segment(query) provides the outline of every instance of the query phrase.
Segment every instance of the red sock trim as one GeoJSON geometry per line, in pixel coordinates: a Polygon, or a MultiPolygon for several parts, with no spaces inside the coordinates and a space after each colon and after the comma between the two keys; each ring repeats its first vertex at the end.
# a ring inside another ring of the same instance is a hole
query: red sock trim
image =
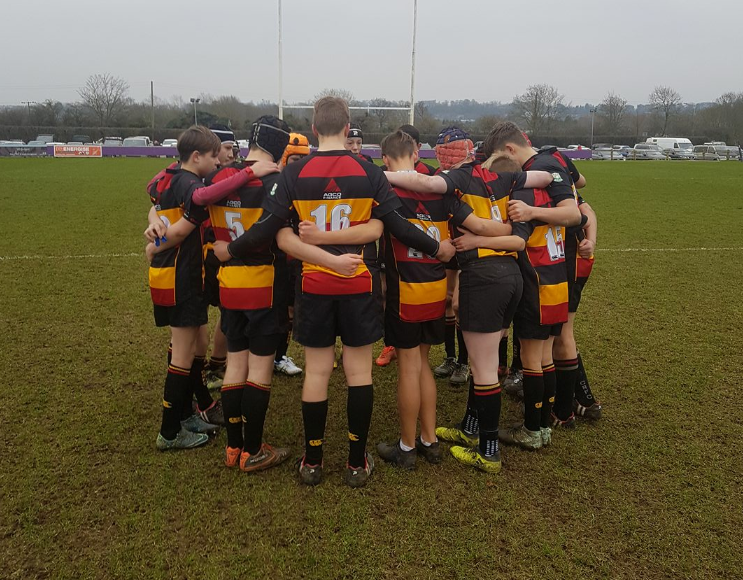
{"type": "Polygon", "coordinates": [[[221,388],[221,392],[232,390],[242,389],[246,386],[247,382],[240,382],[242,383],[223,384],[221,388]]]}

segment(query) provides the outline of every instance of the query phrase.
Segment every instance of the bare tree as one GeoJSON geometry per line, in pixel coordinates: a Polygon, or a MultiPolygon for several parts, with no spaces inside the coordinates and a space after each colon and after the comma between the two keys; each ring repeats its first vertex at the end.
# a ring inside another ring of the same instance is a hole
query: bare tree
{"type": "Polygon", "coordinates": [[[614,137],[619,134],[623,124],[625,116],[627,101],[618,95],[610,92],[598,107],[599,114],[604,124],[604,130],[607,135],[614,137]]]}
{"type": "Polygon", "coordinates": [[[563,97],[556,88],[546,84],[530,85],[524,94],[515,96],[513,106],[519,118],[523,120],[528,130],[533,134],[538,134],[542,131],[549,130],[557,116],[558,110],[563,101],[563,97]]]}
{"type": "Polygon", "coordinates": [[[89,77],[84,85],[78,92],[84,104],[93,111],[101,127],[109,126],[112,120],[125,109],[128,102],[128,94],[129,86],[124,80],[108,74],[97,74],[89,77]]]}
{"type": "Polygon", "coordinates": [[[662,136],[666,136],[669,122],[671,118],[677,111],[681,102],[681,95],[670,87],[664,86],[657,86],[649,96],[650,103],[654,110],[662,116],[663,120],[662,136]]]}
{"type": "Polygon", "coordinates": [[[313,103],[324,97],[330,96],[334,97],[338,97],[343,99],[350,105],[355,99],[353,93],[347,90],[341,89],[334,89],[326,88],[317,93],[313,98],[313,103]]]}

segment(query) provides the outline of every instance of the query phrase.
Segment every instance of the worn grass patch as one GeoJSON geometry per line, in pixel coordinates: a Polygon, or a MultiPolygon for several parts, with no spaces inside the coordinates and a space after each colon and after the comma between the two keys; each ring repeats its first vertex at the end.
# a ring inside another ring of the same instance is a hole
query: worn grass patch
{"type": "MultiPolygon", "coordinates": [[[[581,163],[589,183],[584,195],[599,213],[600,231],[596,267],[579,313],[578,338],[593,386],[605,406],[605,420],[555,434],[553,447],[535,454],[505,449],[503,474],[491,477],[462,468],[450,458],[437,468],[422,463],[413,475],[380,465],[368,487],[350,491],[341,481],[345,450],[345,394],[342,371],[335,372],[331,391],[325,482],[314,490],[298,486],[290,465],[251,477],[221,467],[223,434],[204,448],[187,453],[159,454],[153,449],[159,421],[167,333],[153,326],[144,258],[127,254],[141,252],[148,201],[143,186],[165,161],[129,159],[0,160],[0,196],[3,230],[0,245],[3,403],[0,407],[0,578],[471,578],[732,578],[741,576],[743,409],[739,395],[743,357],[740,250],[616,252],[607,249],[736,248],[741,244],[743,163],[581,163]]],[[[302,434],[299,398],[301,379],[276,378],[266,432],[272,442],[301,451],[302,434]]],[[[396,436],[395,364],[375,371],[376,403],[370,442],[396,436]]],[[[440,422],[459,420],[466,393],[440,382],[440,422]]],[[[516,404],[508,401],[504,421],[516,415],[516,404]]],[[[301,365],[302,356],[294,344],[291,352],[301,365]]]]}

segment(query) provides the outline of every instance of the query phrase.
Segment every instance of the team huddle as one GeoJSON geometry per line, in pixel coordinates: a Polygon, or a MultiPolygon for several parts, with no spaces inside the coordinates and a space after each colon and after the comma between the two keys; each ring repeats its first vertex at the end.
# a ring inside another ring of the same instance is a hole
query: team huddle
{"type": "Polygon", "coordinates": [[[412,471],[419,457],[435,465],[443,460],[442,440],[458,462],[494,474],[502,467],[499,442],[535,451],[551,443],[553,429],[574,427],[576,416],[598,420],[602,407],[592,394],[573,335],[575,313],[592,266],[597,230],[596,214],[576,191],[586,183],[573,164],[554,148],[536,152],[523,132],[513,123],[498,123],[477,150],[466,132],[454,126],[440,131],[435,149],[440,171],[419,161],[420,137],[414,126],[406,125],[381,140],[383,169],[361,154],[362,130],[351,124],[347,102],[326,96],[315,103],[312,128],[320,146],[312,153],[307,139],[273,116],[262,116],[252,125],[247,158],[240,160],[233,133],[225,127],[191,127],[178,138],[179,162],[157,174],[147,187],[153,205],[146,230],[149,279],[156,325],[171,327],[161,426],[155,446],[161,451],[202,446],[221,425],[227,432],[224,465],[250,472],[274,467],[289,458],[289,450],[264,443],[264,428],[274,372],[297,375],[303,372],[287,354],[290,332],[306,353],[301,401],[305,449],[295,468],[302,483],[315,486],[322,481],[329,380],[337,364],[336,341],[340,336],[342,365],[347,383],[348,457],[344,479],[351,488],[365,485],[375,466],[366,444],[373,410],[372,346],[383,337],[386,346],[376,364],[397,360],[400,439],[375,447],[384,462],[412,471]],[[469,386],[463,419],[456,426],[437,427],[435,375],[469,386]],[[504,428],[500,426],[502,386],[524,400],[524,422],[504,428]],[[209,358],[208,306],[219,306],[221,315],[209,358]],[[446,360],[431,370],[430,346],[445,343],[446,360]],[[507,364],[509,330],[513,324],[513,364],[507,364]],[[455,354],[454,336],[459,337],[459,358],[455,354]]]}

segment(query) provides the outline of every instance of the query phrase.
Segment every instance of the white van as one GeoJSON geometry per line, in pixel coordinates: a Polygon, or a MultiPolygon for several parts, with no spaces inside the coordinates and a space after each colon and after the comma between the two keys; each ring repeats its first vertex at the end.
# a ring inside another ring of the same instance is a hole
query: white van
{"type": "Polygon", "coordinates": [[[653,137],[647,138],[646,142],[658,145],[670,158],[685,159],[693,159],[693,144],[689,139],[685,138],[661,137],[653,137]]]}

